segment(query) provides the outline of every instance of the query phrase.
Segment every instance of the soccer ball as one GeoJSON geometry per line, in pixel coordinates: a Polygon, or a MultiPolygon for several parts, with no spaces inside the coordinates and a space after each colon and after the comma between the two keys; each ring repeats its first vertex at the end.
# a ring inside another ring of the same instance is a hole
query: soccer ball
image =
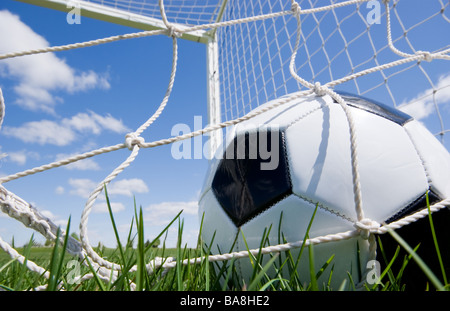
{"type": "MultiPolygon", "coordinates": [[[[344,111],[340,105],[328,95],[322,96],[310,95],[286,103],[235,126],[228,134],[224,144],[210,164],[199,202],[199,216],[202,222],[202,238],[213,254],[243,251],[273,245],[303,240],[310,224],[308,235],[311,238],[355,230],[356,217],[353,188],[349,124],[344,111]],[[263,235],[267,243],[261,245],[263,235]]],[[[435,137],[418,122],[405,113],[368,99],[341,92],[341,96],[347,104],[355,122],[362,203],[365,217],[381,224],[394,222],[426,207],[426,193],[431,203],[450,197],[450,157],[448,152],[435,137]]],[[[335,289],[350,276],[355,283],[359,282],[369,257],[369,241],[361,235],[348,239],[318,244],[313,246],[314,266],[317,270],[333,257],[318,281],[335,289]]],[[[244,282],[248,282],[253,271],[251,259],[236,260],[237,272],[244,282]]],[[[305,283],[310,281],[310,268],[308,251],[304,251],[298,265],[298,275],[305,283]]],[[[299,248],[290,251],[293,259],[299,255],[299,248]]],[[[262,109],[274,101],[257,108],[262,109]]]]}

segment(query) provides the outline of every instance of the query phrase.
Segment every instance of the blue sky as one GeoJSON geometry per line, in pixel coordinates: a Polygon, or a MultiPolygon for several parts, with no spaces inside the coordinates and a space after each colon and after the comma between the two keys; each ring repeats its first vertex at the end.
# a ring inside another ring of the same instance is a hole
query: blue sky
{"type": "MultiPolygon", "coordinates": [[[[0,162],[0,174],[4,176],[45,164],[70,155],[124,142],[126,134],[135,130],[153,114],[164,96],[169,79],[172,59],[172,41],[169,37],[159,36],[124,41],[88,48],[52,54],[19,58],[0,62],[0,82],[6,102],[6,113],[0,137],[0,153],[7,154],[0,162]]],[[[151,239],[183,208],[185,221],[184,242],[196,243],[198,229],[197,214],[197,200],[207,167],[207,159],[175,160],[171,155],[171,146],[149,149],[142,149],[136,161],[112,182],[110,192],[117,223],[122,233],[127,235],[134,212],[134,201],[143,208],[146,221],[146,238],[151,239]]],[[[58,224],[65,226],[69,215],[72,220],[72,230],[77,232],[81,213],[90,191],[129,155],[129,151],[125,149],[90,159],[71,166],[59,168],[6,183],[5,187],[30,202],[58,224]]],[[[0,2],[0,53],[78,42],[137,31],[137,30],[81,17],[81,24],[68,25],[65,13],[8,0],[0,2]]],[[[201,116],[206,126],[206,76],[205,45],[179,40],[179,63],[174,89],[167,107],[161,116],[142,136],[148,141],[171,137],[172,126],[182,123],[194,129],[194,116],[201,116]]],[[[116,246],[102,194],[88,222],[90,241],[94,244],[101,240],[105,245],[116,246]]],[[[4,240],[10,242],[13,235],[18,246],[28,240],[33,232],[2,214],[0,218],[0,234],[4,240]]],[[[173,245],[176,234],[170,234],[166,242],[173,245]]],[[[39,234],[35,234],[36,239],[41,241],[39,234]]]]}
{"type": "MultiPolygon", "coordinates": [[[[6,101],[6,115],[0,133],[0,154],[8,155],[0,160],[0,176],[5,176],[54,161],[72,155],[124,142],[126,134],[135,130],[157,109],[165,93],[169,79],[172,57],[172,40],[165,35],[127,40],[87,48],[0,61],[0,84],[6,101]]],[[[173,159],[170,145],[151,149],[142,149],[134,163],[115,179],[108,188],[121,235],[127,235],[134,212],[134,199],[144,210],[146,238],[151,239],[183,208],[185,223],[183,241],[195,246],[198,231],[197,202],[208,164],[206,159],[173,159]]],[[[30,202],[57,224],[65,226],[69,215],[72,220],[72,231],[77,232],[82,209],[91,190],[129,155],[129,151],[124,149],[67,166],[55,169],[6,183],[5,187],[30,202]]],[[[66,13],[33,6],[10,0],[0,1],[0,54],[40,47],[63,45],[133,32],[134,29],[81,17],[81,24],[67,24],[66,13]]],[[[186,124],[194,131],[194,116],[202,117],[202,126],[206,126],[206,47],[201,44],[179,40],[179,59],[174,88],[167,107],[161,116],[142,136],[148,141],[171,137],[175,124],[186,124]]],[[[400,93],[397,105],[415,101],[404,110],[417,117],[435,133],[440,130],[432,100],[422,95],[430,91],[419,69],[415,68],[407,73],[411,77],[407,88],[403,87],[405,75],[394,75],[390,82],[400,93]]],[[[425,65],[439,91],[436,98],[447,130],[450,118],[450,67],[448,62],[438,61],[425,65]]],[[[114,236],[103,198],[99,198],[89,219],[89,239],[94,246],[100,241],[109,246],[115,246],[114,236]]],[[[0,213],[0,236],[9,243],[14,236],[17,245],[25,243],[33,233],[17,222],[0,213]]],[[[411,29],[421,40],[417,46],[424,50],[429,47],[433,50],[445,45],[438,38],[418,29],[411,29]]],[[[371,46],[365,37],[349,46],[355,62],[359,57],[358,51],[371,46]]],[[[434,8],[430,5],[420,9],[412,5],[406,8],[409,17],[434,8]]],[[[381,101],[388,99],[386,91],[374,90],[366,95],[381,101]]],[[[385,36],[383,24],[373,27],[374,42],[385,36]]],[[[380,62],[396,59],[385,48],[377,55],[380,62]]],[[[166,242],[171,246],[175,245],[177,225],[173,227],[166,242]]],[[[375,80],[362,78],[359,85],[364,89],[370,89],[375,80]]],[[[304,64],[305,51],[300,48],[297,64],[304,64]]],[[[408,43],[399,39],[397,46],[408,51],[408,43]]],[[[355,91],[351,82],[341,86],[344,90],[355,91]]],[[[398,37],[402,32],[394,21],[393,29],[398,37]]],[[[349,22],[341,25],[351,31],[353,25],[349,22]]],[[[445,144],[450,150],[450,140],[447,134],[445,144]]],[[[375,74],[376,84],[383,77],[375,74]]],[[[304,19],[304,28],[312,20],[304,19]]],[[[43,241],[39,234],[35,234],[37,241],[43,241]]],[[[434,19],[424,28],[433,26],[434,19]]],[[[329,30],[336,30],[332,24],[329,30]]],[[[313,52],[314,42],[310,47],[313,52]]]]}

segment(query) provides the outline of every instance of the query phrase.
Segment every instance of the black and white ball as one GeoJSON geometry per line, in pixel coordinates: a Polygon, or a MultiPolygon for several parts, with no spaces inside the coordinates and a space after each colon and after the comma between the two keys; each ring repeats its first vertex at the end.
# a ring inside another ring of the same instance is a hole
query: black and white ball
{"type": "MultiPolygon", "coordinates": [[[[211,252],[215,254],[259,248],[264,230],[271,228],[269,236],[270,245],[303,240],[314,211],[318,207],[309,234],[311,238],[355,230],[356,217],[353,188],[349,125],[343,108],[329,96],[318,96],[312,95],[295,100],[263,113],[234,127],[216,158],[211,162],[199,203],[199,217],[203,219],[202,236],[205,243],[211,243],[211,252]]],[[[368,99],[340,92],[349,107],[356,126],[358,160],[364,217],[379,223],[391,223],[426,207],[426,192],[431,203],[450,197],[450,155],[443,145],[420,123],[404,113],[368,99]]],[[[334,254],[333,262],[318,281],[326,283],[333,265],[332,286],[335,290],[350,273],[354,282],[359,282],[369,254],[368,241],[359,236],[351,239],[314,245],[315,268],[319,268],[334,254]]],[[[247,282],[252,272],[252,266],[247,258],[236,261],[241,278],[247,282]]],[[[298,265],[299,276],[309,283],[309,269],[307,251],[298,265]]],[[[299,250],[291,250],[294,255],[299,250]]]]}

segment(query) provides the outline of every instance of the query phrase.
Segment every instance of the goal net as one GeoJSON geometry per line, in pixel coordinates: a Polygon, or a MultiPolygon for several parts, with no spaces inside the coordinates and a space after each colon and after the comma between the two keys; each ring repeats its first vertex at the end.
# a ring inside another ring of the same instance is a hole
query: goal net
{"type": "MultiPolygon", "coordinates": [[[[138,0],[19,0],[29,3],[67,12],[75,19],[77,14],[136,28],[136,33],[67,45],[0,55],[0,61],[10,58],[39,53],[55,52],[145,36],[167,35],[174,39],[174,59],[171,78],[176,77],[176,41],[189,40],[205,44],[207,68],[207,108],[209,127],[184,136],[146,143],[139,135],[148,128],[170,102],[169,97],[174,84],[172,78],[160,107],[136,132],[127,135],[126,142],[96,150],[1,178],[0,199],[2,211],[52,239],[56,238],[56,226],[17,195],[7,190],[7,182],[90,157],[128,147],[131,155],[95,189],[86,204],[80,231],[81,243],[71,239],[69,251],[78,256],[91,258],[108,278],[113,265],[95,254],[83,229],[93,203],[100,192],[104,183],[108,183],[124,170],[137,157],[139,148],[153,147],[204,134],[211,135],[211,153],[222,144],[225,127],[240,122],[259,106],[271,100],[299,91],[321,92],[327,89],[344,91],[365,96],[406,112],[422,122],[449,150],[450,146],[446,135],[450,130],[450,42],[447,35],[450,29],[449,2],[442,0],[351,0],[347,1],[329,0],[304,0],[300,1],[282,0],[167,0],[161,1],[138,0]]],[[[1,240],[0,246],[14,257],[21,256],[1,240]]],[[[0,108],[0,122],[4,117],[4,102],[0,108]]],[[[38,267],[28,261],[29,268],[42,272],[38,267]]],[[[163,260],[151,265],[164,265],[163,260]]]]}

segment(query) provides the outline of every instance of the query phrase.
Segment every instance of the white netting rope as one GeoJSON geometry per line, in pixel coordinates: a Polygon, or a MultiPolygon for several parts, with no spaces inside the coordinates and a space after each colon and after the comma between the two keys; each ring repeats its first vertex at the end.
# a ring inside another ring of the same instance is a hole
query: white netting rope
{"type": "MultiPolygon", "coordinates": [[[[357,219],[355,230],[312,238],[305,240],[251,250],[200,257],[179,262],[169,258],[156,258],[146,265],[149,273],[158,268],[170,269],[179,264],[193,264],[203,262],[206,258],[211,262],[248,257],[259,253],[266,254],[285,251],[305,246],[349,239],[354,237],[361,236],[369,241],[370,258],[374,258],[376,251],[375,234],[383,234],[393,229],[397,229],[428,215],[427,208],[388,225],[380,224],[364,217],[358,171],[357,150],[357,138],[351,114],[342,98],[330,88],[340,84],[379,71],[411,62],[416,62],[424,60],[429,62],[438,59],[450,60],[450,48],[438,52],[418,51],[414,54],[405,53],[397,49],[392,42],[391,33],[389,1],[384,0],[387,20],[388,43],[391,50],[402,59],[363,70],[322,85],[317,82],[313,84],[301,78],[295,71],[295,60],[301,37],[301,23],[300,16],[365,2],[370,0],[358,0],[346,1],[326,6],[304,10],[293,0],[291,10],[227,21],[188,27],[184,29],[180,29],[170,23],[165,14],[163,1],[159,0],[160,13],[167,30],[146,31],[74,44],[0,55],[0,60],[27,55],[60,51],[85,47],[121,40],[163,34],[173,38],[173,59],[170,79],[166,93],[160,105],[154,114],[134,132],[127,134],[124,143],[95,150],[8,176],[0,178],[0,205],[2,212],[16,219],[50,239],[56,239],[56,226],[48,219],[42,216],[29,204],[4,188],[2,184],[12,180],[72,163],[101,154],[127,148],[131,151],[127,159],[102,181],[90,195],[82,214],[80,226],[81,243],[73,239],[69,239],[68,252],[82,259],[88,258],[97,270],[100,277],[106,281],[112,281],[118,276],[119,266],[100,257],[91,247],[87,234],[87,225],[89,214],[96,199],[105,186],[133,162],[141,148],[151,148],[202,135],[228,126],[237,124],[276,107],[306,95],[315,94],[319,96],[329,95],[339,103],[345,112],[349,125],[351,144],[351,153],[355,208],[357,219]],[[291,56],[290,67],[291,75],[302,85],[309,89],[289,96],[271,105],[232,120],[209,126],[187,134],[151,142],[145,142],[141,135],[159,116],[168,102],[175,78],[177,63],[177,37],[187,32],[210,29],[280,17],[293,14],[297,19],[297,36],[294,50],[291,56]]],[[[7,243],[0,239],[0,247],[17,260],[24,263],[24,258],[7,243]]],[[[27,261],[27,268],[48,277],[48,272],[31,261],[27,261]]],[[[446,199],[431,206],[430,212],[435,212],[450,205],[450,199],[446,199]]],[[[3,121],[5,109],[4,99],[0,88],[0,127],[3,121]]],[[[80,278],[80,280],[90,279],[93,275],[89,274],[80,278]]],[[[134,284],[129,285],[134,288],[134,284]]]]}

